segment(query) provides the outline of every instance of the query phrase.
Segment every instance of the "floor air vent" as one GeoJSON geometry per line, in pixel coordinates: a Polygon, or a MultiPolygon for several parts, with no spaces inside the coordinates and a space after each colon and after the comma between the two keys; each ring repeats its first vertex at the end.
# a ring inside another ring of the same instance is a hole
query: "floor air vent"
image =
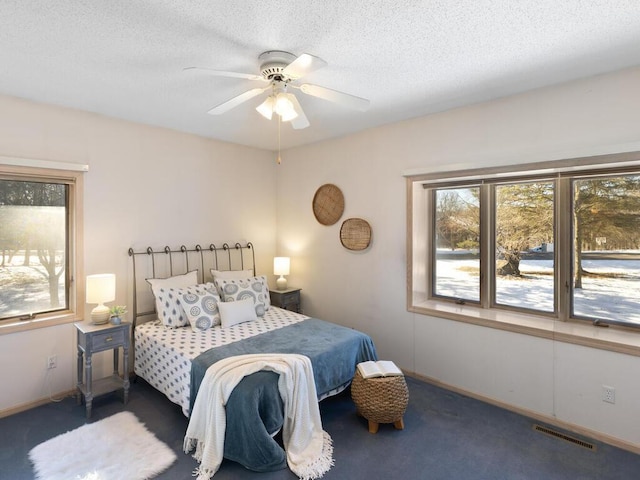
{"type": "Polygon", "coordinates": [[[533,428],[534,430],[542,433],[565,441],[580,446],[584,448],[595,452],[597,447],[593,444],[551,429],[534,423],[533,428]]]}

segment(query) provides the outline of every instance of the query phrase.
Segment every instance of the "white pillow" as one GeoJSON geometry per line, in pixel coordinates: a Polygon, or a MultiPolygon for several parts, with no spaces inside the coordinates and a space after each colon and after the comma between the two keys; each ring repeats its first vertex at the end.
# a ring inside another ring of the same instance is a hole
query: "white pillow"
{"type": "Polygon", "coordinates": [[[255,309],[257,316],[264,316],[265,312],[271,307],[270,298],[266,276],[261,276],[239,279],[223,280],[215,279],[214,282],[224,302],[231,302],[249,298],[254,302],[255,309]]]}
{"type": "Polygon", "coordinates": [[[172,313],[175,315],[179,314],[178,310],[173,308],[174,298],[168,299],[169,295],[163,292],[162,299],[159,298],[160,290],[174,289],[192,286],[198,284],[198,271],[196,270],[184,274],[160,279],[155,278],[145,279],[151,286],[152,292],[155,298],[158,317],[165,325],[172,322],[164,318],[164,312],[172,313]]]}
{"type": "Polygon", "coordinates": [[[178,290],[177,293],[181,305],[187,317],[193,331],[197,332],[206,330],[216,325],[221,325],[221,319],[218,305],[221,300],[214,286],[205,293],[198,293],[188,290],[193,290],[193,288],[189,288],[178,290]]]}
{"type": "Polygon", "coordinates": [[[197,270],[195,270],[184,274],[165,278],[149,278],[145,280],[151,285],[152,291],[155,297],[157,291],[161,288],[182,288],[198,284],[197,270]]]}
{"type": "Polygon", "coordinates": [[[250,297],[245,299],[229,302],[222,302],[218,304],[221,320],[222,328],[227,328],[240,323],[257,320],[256,310],[255,310],[253,301],[250,297]]]}
{"type": "Polygon", "coordinates": [[[227,280],[245,279],[254,276],[254,273],[252,269],[242,270],[236,270],[222,271],[211,269],[210,272],[214,279],[227,280]]]}

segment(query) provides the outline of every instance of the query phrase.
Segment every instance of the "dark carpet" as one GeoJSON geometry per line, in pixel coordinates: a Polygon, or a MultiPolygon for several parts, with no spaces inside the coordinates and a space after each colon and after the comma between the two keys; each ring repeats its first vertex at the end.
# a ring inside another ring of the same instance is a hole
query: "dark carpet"
{"type": "MultiPolygon", "coordinates": [[[[640,478],[640,456],[590,439],[582,439],[596,445],[595,451],[534,431],[531,419],[407,377],[410,395],[409,406],[404,418],[405,430],[395,430],[392,425],[381,425],[378,434],[369,434],[366,420],[357,416],[348,391],[320,403],[323,425],[333,438],[335,466],[325,475],[324,479],[401,479],[406,480],[419,479],[440,480],[458,479],[496,480],[505,479],[628,480],[640,478]]],[[[0,479],[13,480],[31,479],[35,476],[28,455],[29,450],[41,442],[85,424],[85,410],[70,397],[59,403],[53,403],[8,417],[0,419],[0,479]]],[[[179,459],[159,479],[191,479],[197,463],[190,455],[182,453],[182,442],[188,421],[177,407],[143,381],[131,385],[130,400],[125,409],[133,412],[161,440],[175,450],[179,459]]],[[[233,462],[225,461],[213,479],[293,480],[297,477],[287,469],[268,473],[254,473],[233,462]]],[[[123,410],[121,396],[115,393],[94,400],[92,423],[123,410]]],[[[100,439],[96,439],[95,448],[100,449],[100,439]]],[[[74,452],[59,452],[64,456],[74,452]]]]}

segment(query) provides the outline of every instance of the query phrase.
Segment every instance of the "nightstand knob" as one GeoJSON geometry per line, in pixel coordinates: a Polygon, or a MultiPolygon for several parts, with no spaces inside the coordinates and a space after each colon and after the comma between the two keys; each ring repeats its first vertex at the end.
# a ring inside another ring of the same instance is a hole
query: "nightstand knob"
{"type": "Polygon", "coordinates": [[[105,340],[105,342],[109,342],[113,340],[113,337],[107,337],[105,340]]]}

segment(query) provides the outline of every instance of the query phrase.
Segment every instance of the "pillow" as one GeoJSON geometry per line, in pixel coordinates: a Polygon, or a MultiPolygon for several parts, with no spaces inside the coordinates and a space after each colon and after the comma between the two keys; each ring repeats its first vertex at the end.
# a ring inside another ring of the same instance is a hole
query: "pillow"
{"type": "Polygon", "coordinates": [[[216,325],[221,325],[221,319],[218,304],[222,301],[214,287],[211,288],[204,293],[198,293],[188,290],[196,290],[187,288],[176,291],[179,299],[179,300],[193,331],[197,332],[206,330],[216,325]]]}
{"type": "MultiPolygon", "coordinates": [[[[217,280],[232,280],[245,279],[254,276],[253,270],[234,270],[222,271],[211,269],[210,272],[212,276],[214,282],[217,280]]],[[[222,297],[222,292],[218,286],[218,292],[222,297]]]]}
{"type": "Polygon", "coordinates": [[[249,298],[254,302],[255,309],[257,316],[264,316],[265,312],[270,308],[270,299],[266,276],[260,276],[242,279],[224,280],[216,279],[215,283],[219,291],[224,302],[231,302],[249,298]]]}
{"type": "Polygon", "coordinates": [[[150,284],[154,295],[158,288],[180,288],[195,285],[198,283],[198,269],[184,274],[160,279],[153,278],[145,279],[150,284]]]}
{"type": "Polygon", "coordinates": [[[167,289],[180,288],[192,286],[198,284],[198,279],[197,277],[198,271],[194,270],[185,274],[160,279],[152,278],[146,280],[151,286],[152,292],[155,298],[156,304],[156,310],[158,317],[165,325],[172,322],[172,320],[165,320],[164,315],[165,312],[173,312],[173,305],[167,305],[167,301],[172,304],[174,300],[173,298],[169,299],[167,294],[163,293],[163,298],[159,300],[159,289],[167,289]]]}
{"type": "Polygon", "coordinates": [[[218,296],[216,288],[213,283],[207,283],[181,288],[159,288],[157,293],[156,300],[158,311],[158,315],[165,327],[172,328],[176,328],[189,325],[189,319],[184,310],[181,301],[180,296],[186,293],[200,295],[209,294],[218,296]]]}
{"type": "Polygon", "coordinates": [[[230,302],[222,302],[218,304],[220,312],[221,322],[222,328],[227,328],[240,323],[257,320],[256,311],[254,307],[254,302],[250,297],[236,301],[230,302]]]}
{"type": "Polygon", "coordinates": [[[245,279],[254,276],[254,273],[252,269],[242,270],[236,270],[222,271],[211,269],[210,272],[214,279],[227,280],[245,279]]]}

